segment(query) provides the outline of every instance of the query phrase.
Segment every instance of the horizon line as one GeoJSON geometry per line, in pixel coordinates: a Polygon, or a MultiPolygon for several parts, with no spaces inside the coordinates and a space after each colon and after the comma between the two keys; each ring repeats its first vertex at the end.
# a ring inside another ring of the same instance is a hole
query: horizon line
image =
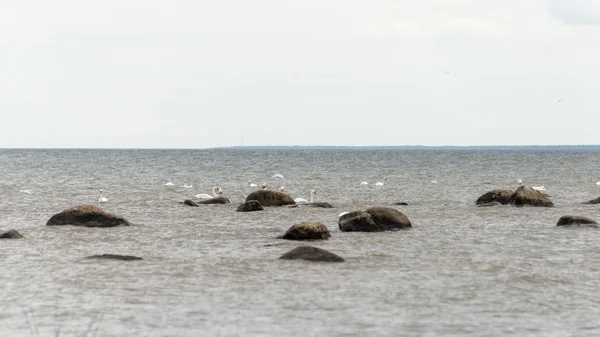
{"type": "Polygon", "coordinates": [[[239,145],[227,146],[188,148],[182,148],[174,147],[170,148],[148,147],[141,147],[137,148],[133,147],[113,148],[91,147],[14,147],[0,148],[0,150],[209,150],[232,149],[236,150],[253,149],[348,149],[545,149],[561,149],[559,148],[571,149],[575,148],[582,149],[600,149],[600,144],[595,145],[357,145],[261,145],[239,145]]]}

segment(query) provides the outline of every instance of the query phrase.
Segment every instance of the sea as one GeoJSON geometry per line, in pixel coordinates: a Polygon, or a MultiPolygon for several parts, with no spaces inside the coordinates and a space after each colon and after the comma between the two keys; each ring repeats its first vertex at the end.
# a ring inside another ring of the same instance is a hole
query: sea
{"type": "Polygon", "coordinates": [[[600,196],[599,148],[531,148],[464,149],[242,148],[170,150],[128,149],[0,149],[0,231],[15,229],[25,238],[0,240],[0,260],[4,268],[0,276],[0,336],[599,336],[600,326],[600,229],[556,227],[562,215],[583,215],[600,221],[600,205],[581,204],[600,196]],[[399,231],[370,233],[343,233],[338,228],[338,214],[377,205],[396,208],[410,219],[413,228],[399,231]],[[310,190],[317,190],[316,200],[332,203],[334,209],[273,207],[259,212],[235,212],[246,196],[265,182],[270,190],[282,187],[292,197],[310,199],[310,190]],[[516,189],[519,179],[530,186],[544,186],[556,206],[551,208],[501,206],[477,207],[474,200],[492,189],[516,189]],[[130,227],[96,228],[44,225],[52,215],[80,204],[91,204],[124,217],[132,223],[130,227]],[[299,221],[319,221],[328,227],[332,237],[325,241],[299,242],[276,239],[292,225],[299,221]],[[278,259],[282,254],[302,244],[322,248],[345,258],[344,263],[324,263],[278,259]],[[232,204],[189,207],[179,202],[209,191],[219,185],[232,204]],[[107,253],[140,256],[143,261],[87,260],[86,256],[107,253]],[[109,202],[98,203],[100,189],[109,202]]]}

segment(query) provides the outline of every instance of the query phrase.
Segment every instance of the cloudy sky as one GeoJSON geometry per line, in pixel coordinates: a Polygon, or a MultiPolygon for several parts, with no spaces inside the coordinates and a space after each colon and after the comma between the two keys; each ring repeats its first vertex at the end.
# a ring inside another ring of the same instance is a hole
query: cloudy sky
{"type": "Polygon", "coordinates": [[[83,1],[75,0],[0,0],[0,148],[14,147],[153,148],[201,148],[242,144],[242,137],[245,145],[493,145],[600,144],[600,0],[358,0],[234,0],[212,1],[174,0],[83,1]]]}

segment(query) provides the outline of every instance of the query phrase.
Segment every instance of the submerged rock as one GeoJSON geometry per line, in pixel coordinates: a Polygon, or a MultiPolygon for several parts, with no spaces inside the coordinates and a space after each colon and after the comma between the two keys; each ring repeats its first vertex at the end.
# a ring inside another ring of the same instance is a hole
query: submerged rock
{"type": "Polygon", "coordinates": [[[293,225],[284,235],[280,237],[281,239],[294,240],[326,240],[331,236],[326,226],[319,222],[301,222],[293,225]]]}
{"type": "Polygon", "coordinates": [[[585,204],[600,204],[600,197],[595,199],[582,203],[585,204]]]}
{"type": "Polygon", "coordinates": [[[557,226],[570,226],[574,225],[588,227],[599,228],[598,222],[590,218],[582,216],[574,216],[568,215],[561,217],[558,221],[557,226]]]}
{"type": "Polygon", "coordinates": [[[516,189],[512,195],[511,194],[510,203],[519,207],[527,205],[531,206],[546,207],[553,207],[554,205],[550,199],[545,193],[535,190],[529,186],[523,185],[516,189]]]}
{"type": "Polygon", "coordinates": [[[357,231],[370,232],[405,229],[412,227],[410,220],[401,212],[393,208],[376,206],[377,207],[371,207],[363,211],[356,211],[345,214],[341,216],[338,222],[339,229],[344,232],[357,231]]]}
{"type": "Polygon", "coordinates": [[[260,211],[264,210],[264,207],[258,201],[254,200],[250,200],[245,202],[239,206],[236,210],[236,212],[245,212],[260,211]]]}
{"type": "Polygon", "coordinates": [[[198,205],[203,204],[227,204],[232,202],[228,199],[228,198],[220,196],[221,197],[215,197],[205,200],[197,202],[198,205]]]}
{"type": "Polygon", "coordinates": [[[182,202],[185,205],[196,207],[198,207],[198,204],[195,202],[189,199],[187,199],[182,202]]]}
{"type": "Polygon", "coordinates": [[[10,239],[25,238],[16,230],[12,229],[5,232],[0,233],[0,239],[10,239]]]}
{"type": "Polygon", "coordinates": [[[144,260],[140,257],[126,255],[108,254],[103,254],[101,255],[94,255],[86,257],[87,258],[92,259],[105,259],[120,260],[127,261],[140,260],[144,260]]]}
{"type": "Polygon", "coordinates": [[[344,262],[345,260],[341,257],[337,255],[326,250],[314,247],[308,246],[300,246],[282,255],[279,259],[296,260],[304,260],[316,262],[344,262]]]}
{"type": "Polygon", "coordinates": [[[46,224],[47,226],[62,225],[69,225],[89,227],[106,227],[125,226],[129,226],[130,224],[126,219],[113,213],[107,212],[93,205],[79,205],[56,214],[51,217],[46,224]]]}
{"type": "Polygon", "coordinates": [[[304,203],[292,205],[288,206],[288,207],[292,208],[305,207],[327,208],[335,208],[330,203],[326,202],[313,202],[311,203],[304,203]]]}
{"type": "Polygon", "coordinates": [[[292,197],[282,192],[269,190],[259,190],[251,193],[247,196],[245,201],[249,201],[254,200],[259,202],[263,207],[276,206],[294,205],[296,203],[292,197]]]}
{"type": "Polygon", "coordinates": [[[407,206],[408,204],[405,202],[397,202],[393,203],[393,205],[407,206]]]}
{"type": "Polygon", "coordinates": [[[476,201],[476,205],[490,204],[485,206],[490,206],[493,201],[494,202],[497,202],[503,205],[510,203],[510,199],[513,193],[512,190],[501,189],[497,189],[488,192],[479,197],[476,201]]]}

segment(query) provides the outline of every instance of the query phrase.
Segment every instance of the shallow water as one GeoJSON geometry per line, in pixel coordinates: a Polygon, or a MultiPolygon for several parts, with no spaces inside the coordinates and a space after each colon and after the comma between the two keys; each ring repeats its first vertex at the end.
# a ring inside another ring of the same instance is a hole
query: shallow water
{"type": "Polygon", "coordinates": [[[600,334],[600,249],[600,230],[555,228],[558,217],[568,214],[584,215],[600,220],[600,206],[579,204],[600,196],[598,166],[600,151],[521,151],[279,150],[0,150],[0,187],[4,193],[0,205],[0,230],[17,229],[26,239],[0,241],[0,255],[4,266],[0,313],[0,336],[413,336],[496,336],[500,335],[563,336],[600,334]],[[299,220],[321,220],[333,234],[329,241],[309,243],[345,257],[346,263],[330,264],[277,260],[281,254],[301,244],[274,239],[299,220]],[[337,227],[337,214],[374,205],[388,205],[401,200],[410,205],[397,207],[414,223],[411,230],[382,233],[340,233],[337,227]],[[100,207],[128,218],[134,226],[110,229],[44,226],[51,215],[79,203],[96,204],[100,188],[110,201],[100,207]],[[290,195],[308,199],[310,189],[317,189],[317,200],[333,203],[334,209],[270,208],[262,212],[238,213],[235,208],[251,190],[247,180],[276,189],[283,184],[290,195]],[[515,188],[518,177],[532,185],[545,185],[557,207],[552,208],[474,207],[475,198],[494,188],[515,188]],[[214,185],[220,185],[233,204],[189,207],[177,203],[198,193],[208,193],[214,185]],[[84,259],[90,255],[105,253],[142,256],[144,261],[112,261],[84,259]],[[285,175],[284,180],[270,178],[275,172],[285,175]],[[373,185],[385,177],[385,185],[379,189],[373,185]],[[30,188],[32,195],[18,192],[30,188]],[[190,183],[193,189],[178,187],[190,183]],[[174,188],[163,185],[172,180],[174,188]]]}

